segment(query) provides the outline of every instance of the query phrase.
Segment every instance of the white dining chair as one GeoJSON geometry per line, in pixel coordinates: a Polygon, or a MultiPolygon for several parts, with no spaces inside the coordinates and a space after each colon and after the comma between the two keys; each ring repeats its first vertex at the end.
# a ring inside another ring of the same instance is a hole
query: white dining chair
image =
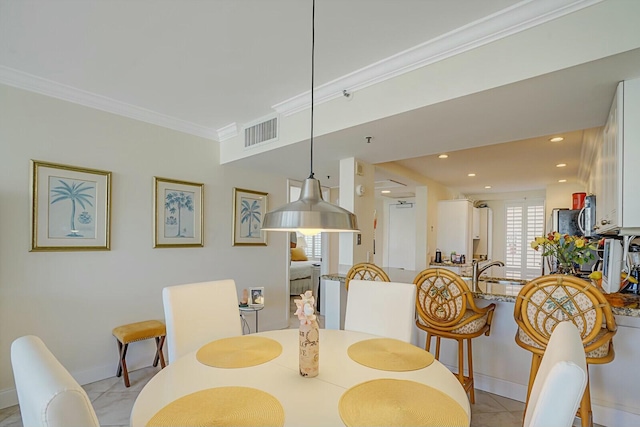
{"type": "Polygon", "coordinates": [[[19,406],[23,425],[29,427],[61,427],[76,426],[99,427],[99,422],[89,397],[85,391],[50,351],[39,337],[28,335],[16,339],[11,346],[11,360],[18,397],[19,406]]]}
{"type": "Polygon", "coordinates": [[[213,340],[223,338],[242,335],[241,319],[239,313],[237,292],[234,280],[223,280],[188,284],[165,287],[162,292],[166,327],[166,335],[169,363],[213,340]]]}
{"type": "Polygon", "coordinates": [[[572,426],[586,386],[588,378],[586,360],[583,343],[577,328],[571,321],[559,322],[552,333],[533,383],[531,393],[524,417],[524,427],[568,427],[572,426]]]}
{"type": "Polygon", "coordinates": [[[386,337],[393,338],[407,342],[411,342],[415,318],[416,285],[412,284],[395,282],[380,282],[365,280],[351,280],[348,290],[344,329],[353,331],[369,333],[386,337]]]}

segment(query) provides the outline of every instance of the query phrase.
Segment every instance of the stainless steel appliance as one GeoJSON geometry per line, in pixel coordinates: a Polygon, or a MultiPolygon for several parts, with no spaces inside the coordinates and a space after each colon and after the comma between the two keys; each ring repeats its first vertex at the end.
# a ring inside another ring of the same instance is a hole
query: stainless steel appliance
{"type": "Polygon", "coordinates": [[[584,207],[579,211],[578,218],[578,226],[580,230],[585,237],[593,237],[597,234],[595,233],[596,219],[596,195],[590,195],[585,197],[584,203],[584,207]]]}

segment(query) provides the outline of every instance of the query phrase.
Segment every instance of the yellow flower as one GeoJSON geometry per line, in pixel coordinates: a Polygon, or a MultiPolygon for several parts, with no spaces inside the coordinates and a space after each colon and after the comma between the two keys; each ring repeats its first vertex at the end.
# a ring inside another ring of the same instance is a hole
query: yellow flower
{"type": "Polygon", "coordinates": [[[546,239],[545,237],[537,237],[536,236],[535,241],[538,245],[541,245],[545,243],[546,239]]]}
{"type": "Polygon", "coordinates": [[[562,236],[559,232],[554,232],[553,239],[556,242],[558,242],[562,236]]]}
{"type": "Polygon", "coordinates": [[[530,244],[531,248],[535,250],[538,250],[539,244],[537,242],[537,238],[536,241],[532,241],[530,244]]]}
{"type": "Polygon", "coordinates": [[[583,248],[585,246],[585,242],[584,239],[579,238],[575,240],[575,244],[576,248],[583,248]]]}

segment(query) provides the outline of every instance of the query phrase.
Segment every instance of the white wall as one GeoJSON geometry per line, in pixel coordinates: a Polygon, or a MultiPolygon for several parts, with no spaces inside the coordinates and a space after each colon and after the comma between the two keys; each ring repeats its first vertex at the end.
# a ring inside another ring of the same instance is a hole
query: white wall
{"type": "MultiPolygon", "coordinates": [[[[287,233],[269,233],[267,247],[232,247],[232,187],[239,187],[270,193],[269,206],[274,207],[286,203],[286,180],[219,164],[219,143],[36,94],[0,85],[0,408],[16,403],[10,359],[10,345],[15,338],[27,334],[38,334],[81,384],[114,376],[118,358],[116,343],[111,334],[113,328],[122,324],[149,319],[163,319],[161,289],[168,285],[227,278],[235,279],[239,292],[250,286],[264,286],[267,304],[260,316],[260,329],[286,328],[285,288],[287,233]],[[94,252],[29,252],[29,159],[112,171],[112,197],[111,250],[94,252]],[[204,248],[152,249],[153,176],[204,183],[204,248]]],[[[152,339],[131,345],[127,361],[131,369],[149,365],[153,354],[152,339]]]]}

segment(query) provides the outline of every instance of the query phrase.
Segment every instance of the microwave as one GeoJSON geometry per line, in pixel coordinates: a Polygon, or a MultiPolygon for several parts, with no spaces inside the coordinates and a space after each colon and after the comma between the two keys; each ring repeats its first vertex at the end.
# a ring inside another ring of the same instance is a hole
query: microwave
{"type": "Polygon", "coordinates": [[[622,241],[610,238],[604,240],[602,260],[602,288],[607,293],[614,293],[620,291],[621,280],[623,247],[621,242],[622,241]]]}

